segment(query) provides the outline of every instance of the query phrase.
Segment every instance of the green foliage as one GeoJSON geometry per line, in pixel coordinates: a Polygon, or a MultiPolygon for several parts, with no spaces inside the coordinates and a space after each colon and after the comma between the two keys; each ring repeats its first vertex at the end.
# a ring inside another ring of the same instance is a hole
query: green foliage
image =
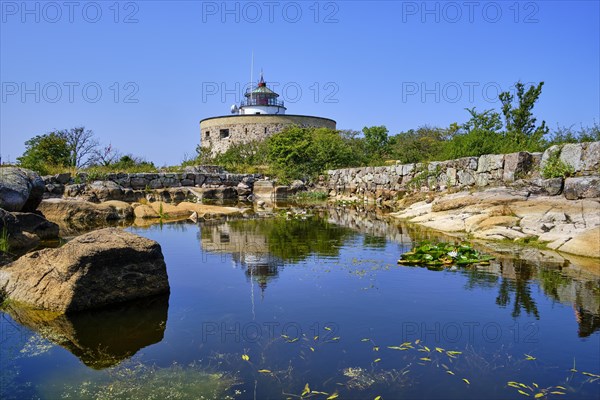
{"type": "Polygon", "coordinates": [[[204,164],[214,164],[223,166],[228,172],[243,173],[257,173],[261,171],[261,166],[263,166],[267,157],[267,143],[263,141],[252,141],[248,143],[238,143],[231,146],[226,152],[219,154],[204,164]]]}
{"type": "Polygon", "coordinates": [[[302,203],[319,202],[324,201],[328,199],[328,195],[326,192],[318,191],[303,191],[293,196],[293,200],[297,202],[302,203]]]}
{"type": "Polygon", "coordinates": [[[147,366],[140,363],[130,362],[102,373],[96,374],[85,380],[61,386],[55,386],[56,392],[52,392],[50,398],[66,398],[102,400],[109,399],[142,399],[146,400],[159,399],[187,399],[191,398],[206,399],[234,399],[233,395],[229,393],[232,387],[239,383],[234,376],[218,372],[212,372],[194,363],[188,365],[175,363],[167,367],[147,366]]]}
{"type": "Polygon", "coordinates": [[[9,253],[10,249],[9,238],[8,228],[5,226],[0,230],[0,252],[7,253],[9,253]]]}
{"type": "Polygon", "coordinates": [[[569,143],[576,143],[587,142],[600,141],[600,125],[596,123],[591,127],[585,127],[581,126],[578,132],[573,130],[573,126],[568,127],[563,127],[557,126],[557,129],[550,136],[547,142],[547,146],[557,145],[569,143]]]}
{"type": "Polygon", "coordinates": [[[148,162],[138,157],[137,157],[130,154],[122,156],[117,162],[108,163],[105,165],[94,165],[83,170],[87,175],[87,181],[102,180],[106,180],[107,176],[112,173],[124,172],[127,173],[146,173],[155,172],[158,170],[152,162],[148,162]]]}
{"type": "Polygon", "coordinates": [[[532,86],[526,91],[523,83],[517,82],[515,85],[518,102],[518,104],[515,108],[513,105],[514,96],[509,92],[500,93],[499,98],[502,103],[502,112],[505,118],[506,132],[507,138],[512,142],[515,151],[520,150],[528,150],[533,151],[541,149],[543,137],[550,131],[543,120],[540,126],[536,126],[537,119],[533,116],[532,110],[541,93],[544,82],[540,82],[537,86],[532,86]]]}
{"type": "Polygon", "coordinates": [[[456,126],[450,139],[444,145],[441,159],[454,159],[471,156],[479,156],[485,154],[493,154],[502,152],[503,135],[500,131],[502,124],[500,114],[490,109],[479,114],[474,107],[467,110],[472,117],[466,123],[460,126],[456,126]]]}
{"type": "Polygon", "coordinates": [[[438,268],[449,267],[453,265],[463,266],[477,263],[482,264],[489,263],[494,257],[483,255],[466,243],[458,245],[451,243],[446,243],[442,242],[433,244],[427,241],[424,241],[415,246],[412,250],[401,255],[401,259],[397,263],[411,265],[422,265],[436,269],[438,268]]]}
{"type": "Polygon", "coordinates": [[[354,157],[355,149],[338,132],[324,128],[302,128],[293,125],[270,137],[267,141],[268,158],[272,171],[281,181],[288,182],[294,179],[303,179],[314,178],[328,169],[342,168],[354,165],[361,157],[354,157]]]}
{"type": "Polygon", "coordinates": [[[210,149],[202,146],[196,146],[197,157],[193,158],[185,158],[180,167],[202,165],[219,165],[224,167],[227,171],[235,173],[256,173],[267,172],[268,168],[266,164],[267,152],[267,143],[264,141],[253,141],[245,143],[236,143],[230,146],[227,151],[214,155],[212,154],[210,149]]]}
{"type": "Polygon", "coordinates": [[[43,175],[48,174],[52,167],[60,167],[64,168],[70,165],[70,150],[66,138],[59,132],[54,132],[43,135],[39,135],[25,142],[26,149],[23,155],[17,158],[18,164],[22,167],[33,170],[43,175]]]}
{"type": "Polygon", "coordinates": [[[129,172],[133,173],[144,172],[156,172],[157,170],[154,164],[143,159],[139,157],[133,156],[132,154],[128,154],[123,156],[116,162],[108,166],[110,170],[117,172],[129,172]]]}
{"type": "Polygon", "coordinates": [[[551,152],[549,157],[541,172],[543,177],[547,179],[552,178],[559,178],[557,177],[565,178],[574,174],[574,168],[560,159],[560,151],[556,150],[558,151],[551,152]]]}
{"type": "Polygon", "coordinates": [[[17,158],[20,166],[36,171],[42,175],[64,171],[65,169],[74,168],[79,168],[91,164],[95,150],[98,145],[97,141],[93,137],[93,132],[82,127],[76,127],[69,130],[63,130],[51,132],[43,135],[39,135],[25,142],[26,150],[22,156],[17,158]]]}
{"type": "Polygon", "coordinates": [[[90,168],[85,171],[86,177],[86,181],[89,182],[98,181],[102,181],[107,180],[108,174],[111,172],[105,168],[95,167],[91,167],[93,168],[90,168]]]}
{"type": "Polygon", "coordinates": [[[372,159],[383,159],[384,154],[388,152],[389,139],[388,134],[388,129],[384,126],[375,126],[371,127],[364,127],[362,131],[364,135],[365,147],[368,156],[372,159]]]}
{"type": "Polygon", "coordinates": [[[426,161],[438,160],[443,151],[444,144],[448,135],[448,131],[440,128],[428,126],[423,126],[415,130],[411,130],[399,134],[391,138],[390,142],[391,152],[391,156],[404,164],[414,163],[426,161]]]}

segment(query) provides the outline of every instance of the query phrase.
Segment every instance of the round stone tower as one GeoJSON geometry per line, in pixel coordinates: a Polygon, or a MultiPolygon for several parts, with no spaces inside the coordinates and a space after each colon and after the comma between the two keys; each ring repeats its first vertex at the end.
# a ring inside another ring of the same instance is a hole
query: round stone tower
{"type": "Polygon", "coordinates": [[[279,95],[273,91],[269,89],[261,73],[258,85],[245,93],[245,99],[238,105],[231,106],[231,113],[236,115],[211,117],[200,120],[201,142],[201,147],[209,149],[214,154],[225,152],[231,145],[263,140],[288,126],[295,125],[301,127],[321,127],[336,130],[336,121],[323,117],[287,114],[284,102],[278,99],[279,95]]]}

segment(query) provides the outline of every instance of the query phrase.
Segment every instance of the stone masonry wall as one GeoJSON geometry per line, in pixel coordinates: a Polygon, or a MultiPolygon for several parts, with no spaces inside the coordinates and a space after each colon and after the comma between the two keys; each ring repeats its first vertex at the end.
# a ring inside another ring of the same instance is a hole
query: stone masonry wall
{"type": "Polygon", "coordinates": [[[490,186],[510,186],[527,188],[532,194],[557,195],[563,193],[567,199],[588,198],[600,198],[600,142],[591,142],[549,147],[544,153],[517,152],[509,154],[485,155],[438,162],[411,164],[400,164],[378,167],[364,167],[334,170],[330,170],[322,183],[329,192],[329,196],[347,196],[371,199],[395,199],[407,192],[433,192],[451,189],[480,188],[490,186]],[[561,160],[572,167],[574,171],[573,177],[548,179],[544,179],[540,173],[548,162],[552,154],[557,152],[561,160]]]}
{"type": "Polygon", "coordinates": [[[239,115],[218,117],[206,119],[200,122],[201,138],[201,147],[212,149],[212,154],[225,152],[231,146],[235,144],[244,143],[263,140],[272,135],[291,125],[297,125],[303,127],[325,127],[331,129],[336,129],[336,122],[330,119],[309,116],[281,114],[283,115],[258,114],[260,115],[239,115]],[[224,138],[219,137],[222,129],[229,129],[229,136],[224,138]]]}
{"type": "Polygon", "coordinates": [[[99,177],[81,173],[74,177],[67,173],[43,177],[46,188],[45,197],[55,197],[59,196],[74,197],[86,194],[95,194],[99,201],[116,200],[135,201],[151,192],[176,189],[199,188],[205,191],[216,188],[222,189],[235,188],[241,185],[250,185],[262,176],[258,174],[233,174],[225,172],[221,167],[211,166],[198,168],[191,168],[189,172],[173,173],[121,173],[109,174],[99,177]]]}

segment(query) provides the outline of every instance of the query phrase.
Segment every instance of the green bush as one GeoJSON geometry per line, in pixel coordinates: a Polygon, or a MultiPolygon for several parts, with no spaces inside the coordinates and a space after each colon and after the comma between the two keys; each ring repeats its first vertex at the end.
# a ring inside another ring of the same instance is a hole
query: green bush
{"type": "Polygon", "coordinates": [[[268,160],[271,166],[272,173],[283,182],[289,182],[295,179],[312,179],[329,169],[343,168],[356,165],[357,161],[361,160],[360,156],[356,157],[355,148],[336,131],[324,128],[304,128],[293,126],[285,129],[267,139],[268,160]]]}
{"type": "Polygon", "coordinates": [[[552,178],[565,178],[574,174],[574,168],[560,159],[560,151],[556,151],[551,153],[548,160],[543,168],[541,172],[543,177],[547,179],[552,178]]]}

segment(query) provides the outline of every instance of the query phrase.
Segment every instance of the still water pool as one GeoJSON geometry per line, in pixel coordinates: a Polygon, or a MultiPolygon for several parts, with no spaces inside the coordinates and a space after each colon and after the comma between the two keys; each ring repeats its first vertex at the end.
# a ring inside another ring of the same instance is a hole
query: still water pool
{"type": "Polygon", "coordinates": [[[600,399],[600,276],[598,268],[526,262],[513,257],[500,257],[487,266],[441,271],[397,265],[398,256],[427,234],[373,219],[348,218],[347,211],[330,211],[314,217],[293,219],[277,218],[154,225],[146,228],[128,227],[131,231],[158,241],[163,249],[172,293],[109,309],[66,316],[7,307],[0,315],[1,341],[0,398],[47,398],[149,398],[334,399],[371,399],[430,398],[447,399],[543,398],[600,399]]]}

